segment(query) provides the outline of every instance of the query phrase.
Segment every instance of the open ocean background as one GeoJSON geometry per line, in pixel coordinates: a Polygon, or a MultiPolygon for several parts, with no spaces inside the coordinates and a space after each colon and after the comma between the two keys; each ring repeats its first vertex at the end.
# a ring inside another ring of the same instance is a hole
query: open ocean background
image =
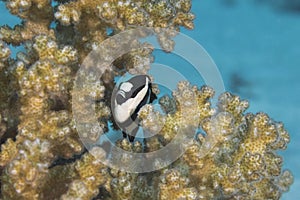
{"type": "MultiPolygon", "coordinates": [[[[261,111],[265,112],[276,121],[283,121],[292,138],[287,150],[280,153],[284,158],[284,168],[290,169],[294,176],[294,183],[289,192],[283,195],[283,200],[300,200],[300,108],[298,104],[300,101],[300,0],[193,0],[192,12],[196,14],[195,27],[194,31],[183,30],[181,31],[201,44],[205,48],[217,65],[223,78],[226,90],[238,94],[241,98],[249,100],[250,104],[249,112],[257,113],[261,111]]],[[[0,25],[8,24],[12,26],[20,22],[18,18],[11,15],[7,11],[3,2],[0,2],[0,25]]],[[[23,48],[14,49],[14,54],[19,50],[23,48]]],[[[172,65],[172,59],[167,63],[172,65]]],[[[173,62],[174,65],[178,64],[173,62]]]]}

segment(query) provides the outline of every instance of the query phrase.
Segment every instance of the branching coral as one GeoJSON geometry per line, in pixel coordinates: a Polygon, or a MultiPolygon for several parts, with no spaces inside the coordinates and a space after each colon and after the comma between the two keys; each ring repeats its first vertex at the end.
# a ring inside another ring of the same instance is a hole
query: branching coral
{"type": "Polygon", "coordinates": [[[63,196],[62,194],[62,199],[90,199],[97,195],[99,191],[99,186],[103,185],[106,181],[107,177],[107,171],[106,166],[101,163],[99,159],[98,161],[93,155],[97,154],[97,158],[105,157],[106,155],[104,151],[100,148],[96,147],[91,150],[91,154],[85,154],[81,160],[76,162],[72,167],[74,167],[74,172],[75,176],[72,181],[68,190],[63,196]]]}
{"type": "Polygon", "coordinates": [[[282,124],[274,122],[265,113],[251,114],[243,114],[244,110],[248,107],[248,103],[240,100],[237,96],[226,93],[220,97],[219,106],[219,113],[211,117],[203,123],[202,128],[208,135],[212,134],[216,135],[217,142],[208,155],[198,161],[202,164],[195,166],[195,160],[200,149],[200,144],[194,144],[192,148],[188,149],[184,158],[191,166],[192,180],[196,182],[200,185],[199,190],[202,198],[205,199],[215,197],[242,199],[279,199],[282,191],[282,187],[278,180],[283,179],[283,176],[287,177],[286,181],[292,184],[292,177],[289,171],[282,171],[282,158],[275,154],[275,150],[285,149],[289,139],[287,132],[284,130],[282,124]]]}
{"type": "Polygon", "coordinates": [[[5,66],[9,65],[8,64],[8,59],[10,55],[10,50],[4,42],[0,40],[0,87],[3,88],[0,92],[0,120],[1,127],[0,130],[0,138],[2,137],[5,132],[7,128],[5,123],[4,120],[5,117],[3,111],[8,107],[7,103],[6,103],[9,97],[8,96],[8,91],[5,87],[8,82],[6,72],[5,66]]]}
{"type": "Polygon", "coordinates": [[[25,21],[20,25],[16,25],[13,29],[8,26],[4,26],[0,28],[0,39],[4,40],[5,42],[10,43],[15,45],[19,45],[24,41],[33,39],[34,36],[40,34],[46,34],[53,35],[53,30],[49,29],[50,24],[53,19],[53,9],[50,1],[44,0],[39,1],[33,0],[34,1],[28,0],[11,0],[6,3],[7,8],[9,9],[11,13],[19,17],[25,21]]]}
{"type": "Polygon", "coordinates": [[[158,199],[162,200],[173,199],[187,199],[189,200],[198,199],[198,193],[195,187],[187,187],[189,184],[189,179],[186,177],[181,175],[178,171],[174,170],[170,170],[165,172],[162,176],[161,181],[159,185],[159,189],[160,191],[158,197],[158,199]]]}
{"type": "Polygon", "coordinates": [[[8,46],[4,42],[0,40],[0,89],[1,87],[0,94],[0,114],[1,118],[0,127],[0,139],[1,143],[6,140],[6,138],[14,136],[16,131],[16,126],[18,122],[18,118],[19,112],[18,113],[19,105],[16,96],[17,85],[17,81],[12,75],[10,71],[9,65],[12,63],[12,59],[10,57],[11,52],[8,46]]]}
{"type": "MultiPolygon", "coordinates": [[[[94,47],[98,45],[111,34],[114,34],[137,26],[160,27],[178,30],[179,26],[183,26],[192,29],[194,16],[193,14],[189,12],[191,5],[190,0],[170,1],[155,1],[133,0],[125,0],[107,1],[101,0],[99,1],[73,1],[58,6],[58,10],[54,15],[59,22],[64,25],[68,25],[73,24],[76,34],[74,38],[75,46],[82,49],[85,52],[89,52],[94,47]]],[[[170,33],[165,33],[160,35],[160,42],[166,50],[172,50],[174,43],[170,38],[170,33]]]]}
{"type": "MultiPolygon", "coordinates": [[[[289,141],[289,137],[282,124],[274,122],[265,113],[251,114],[244,114],[245,109],[248,107],[248,103],[226,92],[219,98],[218,109],[216,113],[209,109],[208,98],[213,94],[210,88],[204,87],[199,91],[198,101],[199,103],[197,112],[205,114],[200,118],[200,125],[207,136],[200,134],[198,139],[194,141],[187,149],[182,158],[173,165],[173,168],[181,168],[186,165],[188,173],[184,176],[190,180],[190,185],[195,187],[193,195],[197,199],[279,199],[282,192],[286,191],[286,187],[282,185],[283,182],[291,184],[293,180],[291,173],[288,171],[282,171],[282,158],[275,153],[276,150],[285,149],[286,145],[289,141]],[[206,151],[205,146],[209,146],[210,150],[206,151]],[[209,136],[208,140],[204,139],[209,136]]],[[[169,141],[170,136],[169,133],[174,133],[174,126],[169,126],[168,119],[175,117],[169,115],[161,132],[158,140],[164,142],[165,140],[169,141]]],[[[190,87],[186,84],[179,84],[179,91],[175,93],[174,97],[178,103],[186,96],[186,91],[195,90],[195,88],[190,87]],[[180,96],[176,96],[183,90],[180,96]]],[[[145,108],[141,111],[140,115],[145,122],[149,121],[152,114],[148,111],[148,117],[145,116],[145,108]]],[[[143,123],[147,127],[153,127],[153,124],[143,123]]],[[[184,121],[185,126],[190,120],[184,121]]],[[[167,185],[171,190],[172,184],[167,185]]],[[[176,192],[172,192],[171,194],[176,196],[176,192]]],[[[176,126],[181,126],[179,121],[176,126]]],[[[157,141],[152,143],[157,146],[157,141]]],[[[186,99],[182,102],[188,103],[186,99]]],[[[193,106],[193,110],[198,107],[193,106]]],[[[190,109],[188,113],[193,112],[190,109]]],[[[174,122],[174,118],[170,121],[174,122]]]]}
{"type": "Polygon", "coordinates": [[[58,6],[58,12],[55,13],[55,17],[60,20],[62,24],[67,25],[71,23],[78,24],[87,14],[91,14],[102,21],[102,23],[117,30],[124,30],[130,26],[135,25],[139,25],[155,27],[184,26],[191,29],[193,25],[192,21],[194,17],[189,11],[191,7],[191,2],[187,0],[173,1],[162,1],[124,0],[107,1],[103,0],[99,1],[77,1],[58,6]]]}
{"type": "Polygon", "coordinates": [[[14,71],[19,81],[19,95],[21,106],[21,111],[20,122],[18,126],[18,134],[14,143],[10,138],[2,147],[2,151],[0,157],[1,165],[6,167],[7,174],[3,176],[3,191],[4,195],[10,198],[14,198],[35,199],[40,198],[40,190],[43,183],[48,172],[48,168],[55,158],[57,156],[71,157],[74,153],[78,153],[82,151],[82,146],[74,129],[69,111],[63,109],[56,111],[51,105],[51,98],[59,98],[65,93],[71,80],[65,77],[70,71],[67,66],[62,65],[69,62],[73,62],[76,57],[76,51],[61,49],[63,50],[56,49],[56,43],[48,40],[47,36],[39,36],[35,38],[34,48],[37,52],[39,59],[27,70],[24,64],[20,61],[15,63],[14,71]],[[47,57],[45,58],[43,54],[48,46],[47,57]],[[52,46],[48,44],[52,42],[52,46]]]}
{"type": "MultiPolygon", "coordinates": [[[[51,1],[23,0],[7,0],[6,5],[12,14],[19,16],[22,20],[22,24],[12,28],[5,26],[0,27],[0,135],[2,144],[0,153],[1,179],[1,198],[7,199],[152,199],[278,199],[292,184],[291,172],[282,170],[282,158],[276,154],[276,150],[285,149],[290,138],[281,123],[276,123],[265,114],[245,114],[248,103],[229,93],[222,94],[216,109],[211,106],[210,100],[214,94],[213,88],[205,86],[199,89],[185,81],[179,82],[177,90],[173,91],[172,96],[164,96],[158,100],[163,112],[159,112],[151,105],[143,106],[138,116],[144,129],[154,135],[140,142],[131,143],[125,139],[117,141],[115,145],[120,149],[137,154],[154,152],[172,143],[174,138],[179,137],[175,144],[186,150],[180,158],[166,167],[165,160],[159,159],[150,164],[161,170],[140,174],[127,172],[107,166],[99,160],[109,157],[136,168],[144,166],[134,166],[130,156],[106,152],[100,147],[93,147],[90,152],[85,151],[82,141],[96,143],[109,128],[108,122],[114,122],[109,108],[110,104],[111,90],[115,87],[114,78],[127,72],[134,74],[146,74],[153,59],[152,55],[153,47],[146,43],[141,43],[131,38],[126,41],[136,48],[115,60],[99,80],[92,69],[86,74],[77,74],[79,78],[83,77],[89,81],[77,86],[80,90],[72,91],[73,82],[80,65],[88,53],[106,39],[124,30],[129,30],[137,26],[161,27],[170,29],[157,35],[159,43],[165,51],[171,51],[175,45],[172,39],[179,27],[193,28],[194,15],[190,12],[191,0],[131,0],[95,1],[91,0],[71,1],[56,1],[57,5],[51,6],[51,1]],[[85,110],[95,101],[95,109],[98,126],[90,126],[89,121],[92,116],[85,110]],[[19,52],[16,59],[11,59],[9,45],[24,45],[26,52],[19,52]],[[83,123],[77,125],[73,117],[74,109],[81,113],[83,123]],[[76,104],[71,101],[71,94],[84,97],[76,104]],[[80,129],[85,130],[80,139],[77,132],[80,129]]],[[[104,48],[99,57],[110,56],[104,48]]],[[[171,156],[179,152],[167,151],[165,157],[171,156]]],[[[121,41],[114,41],[110,45],[121,45],[121,41]]]]}

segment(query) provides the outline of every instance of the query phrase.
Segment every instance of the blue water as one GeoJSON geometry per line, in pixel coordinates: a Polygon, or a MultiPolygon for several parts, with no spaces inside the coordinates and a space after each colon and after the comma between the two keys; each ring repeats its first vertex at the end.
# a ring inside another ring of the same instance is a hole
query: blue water
{"type": "MultiPolygon", "coordinates": [[[[218,67],[222,75],[226,89],[238,94],[243,98],[249,99],[250,105],[250,111],[255,113],[261,111],[268,113],[270,117],[277,121],[282,121],[289,132],[291,137],[291,142],[288,147],[288,149],[280,154],[284,156],[284,168],[288,168],[293,172],[295,180],[289,192],[284,194],[282,199],[286,200],[295,199],[300,199],[300,156],[298,156],[300,151],[300,126],[298,125],[300,117],[300,108],[297,103],[300,102],[300,81],[299,77],[300,73],[300,13],[283,10],[275,7],[270,3],[263,3],[259,1],[247,0],[249,1],[227,0],[231,5],[224,4],[225,0],[201,0],[203,1],[194,0],[192,11],[196,14],[195,27],[193,31],[182,29],[182,32],[196,40],[205,48],[214,60],[218,67]]],[[[8,14],[6,10],[3,2],[0,2],[0,25],[6,24],[13,25],[21,20],[8,14]]]]}

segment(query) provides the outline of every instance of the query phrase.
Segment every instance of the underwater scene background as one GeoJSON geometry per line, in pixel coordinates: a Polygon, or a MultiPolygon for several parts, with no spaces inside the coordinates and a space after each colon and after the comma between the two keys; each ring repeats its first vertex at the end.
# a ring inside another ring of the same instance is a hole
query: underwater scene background
{"type": "MultiPolygon", "coordinates": [[[[216,0],[212,1],[204,0],[192,0],[192,11],[196,16],[194,22],[195,26],[194,30],[181,29],[182,33],[186,34],[201,44],[207,51],[215,62],[219,69],[223,78],[226,90],[240,96],[243,99],[248,99],[250,104],[249,112],[256,113],[262,111],[268,113],[269,116],[276,121],[282,121],[290,135],[291,140],[286,151],[279,152],[284,158],[284,168],[291,170],[294,177],[294,182],[289,192],[283,194],[282,200],[300,199],[300,153],[300,128],[299,124],[300,114],[300,79],[299,81],[300,72],[300,1],[294,0],[287,1],[253,0],[241,1],[243,0],[216,0]]],[[[11,15],[7,10],[3,1],[0,1],[0,25],[8,24],[12,26],[21,22],[18,18],[11,15]]],[[[170,66],[179,64],[174,60],[169,60],[165,62],[170,66]]],[[[14,54],[23,48],[13,49],[14,54]]],[[[191,74],[191,82],[198,82],[194,80],[191,74]]]]}

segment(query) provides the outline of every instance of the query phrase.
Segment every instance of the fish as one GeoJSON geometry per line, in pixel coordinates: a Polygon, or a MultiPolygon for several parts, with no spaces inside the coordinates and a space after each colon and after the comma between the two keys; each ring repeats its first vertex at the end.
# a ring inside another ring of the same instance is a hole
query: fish
{"type": "Polygon", "coordinates": [[[118,89],[113,91],[112,98],[112,111],[116,124],[121,128],[122,132],[124,138],[128,138],[130,142],[133,142],[138,131],[139,127],[139,121],[137,117],[140,110],[144,105],[153,103],[153,101],[158,98],[153,91],[151,79],[148,75],[137,75],[124,82],[120,83],[118,89]]]}

